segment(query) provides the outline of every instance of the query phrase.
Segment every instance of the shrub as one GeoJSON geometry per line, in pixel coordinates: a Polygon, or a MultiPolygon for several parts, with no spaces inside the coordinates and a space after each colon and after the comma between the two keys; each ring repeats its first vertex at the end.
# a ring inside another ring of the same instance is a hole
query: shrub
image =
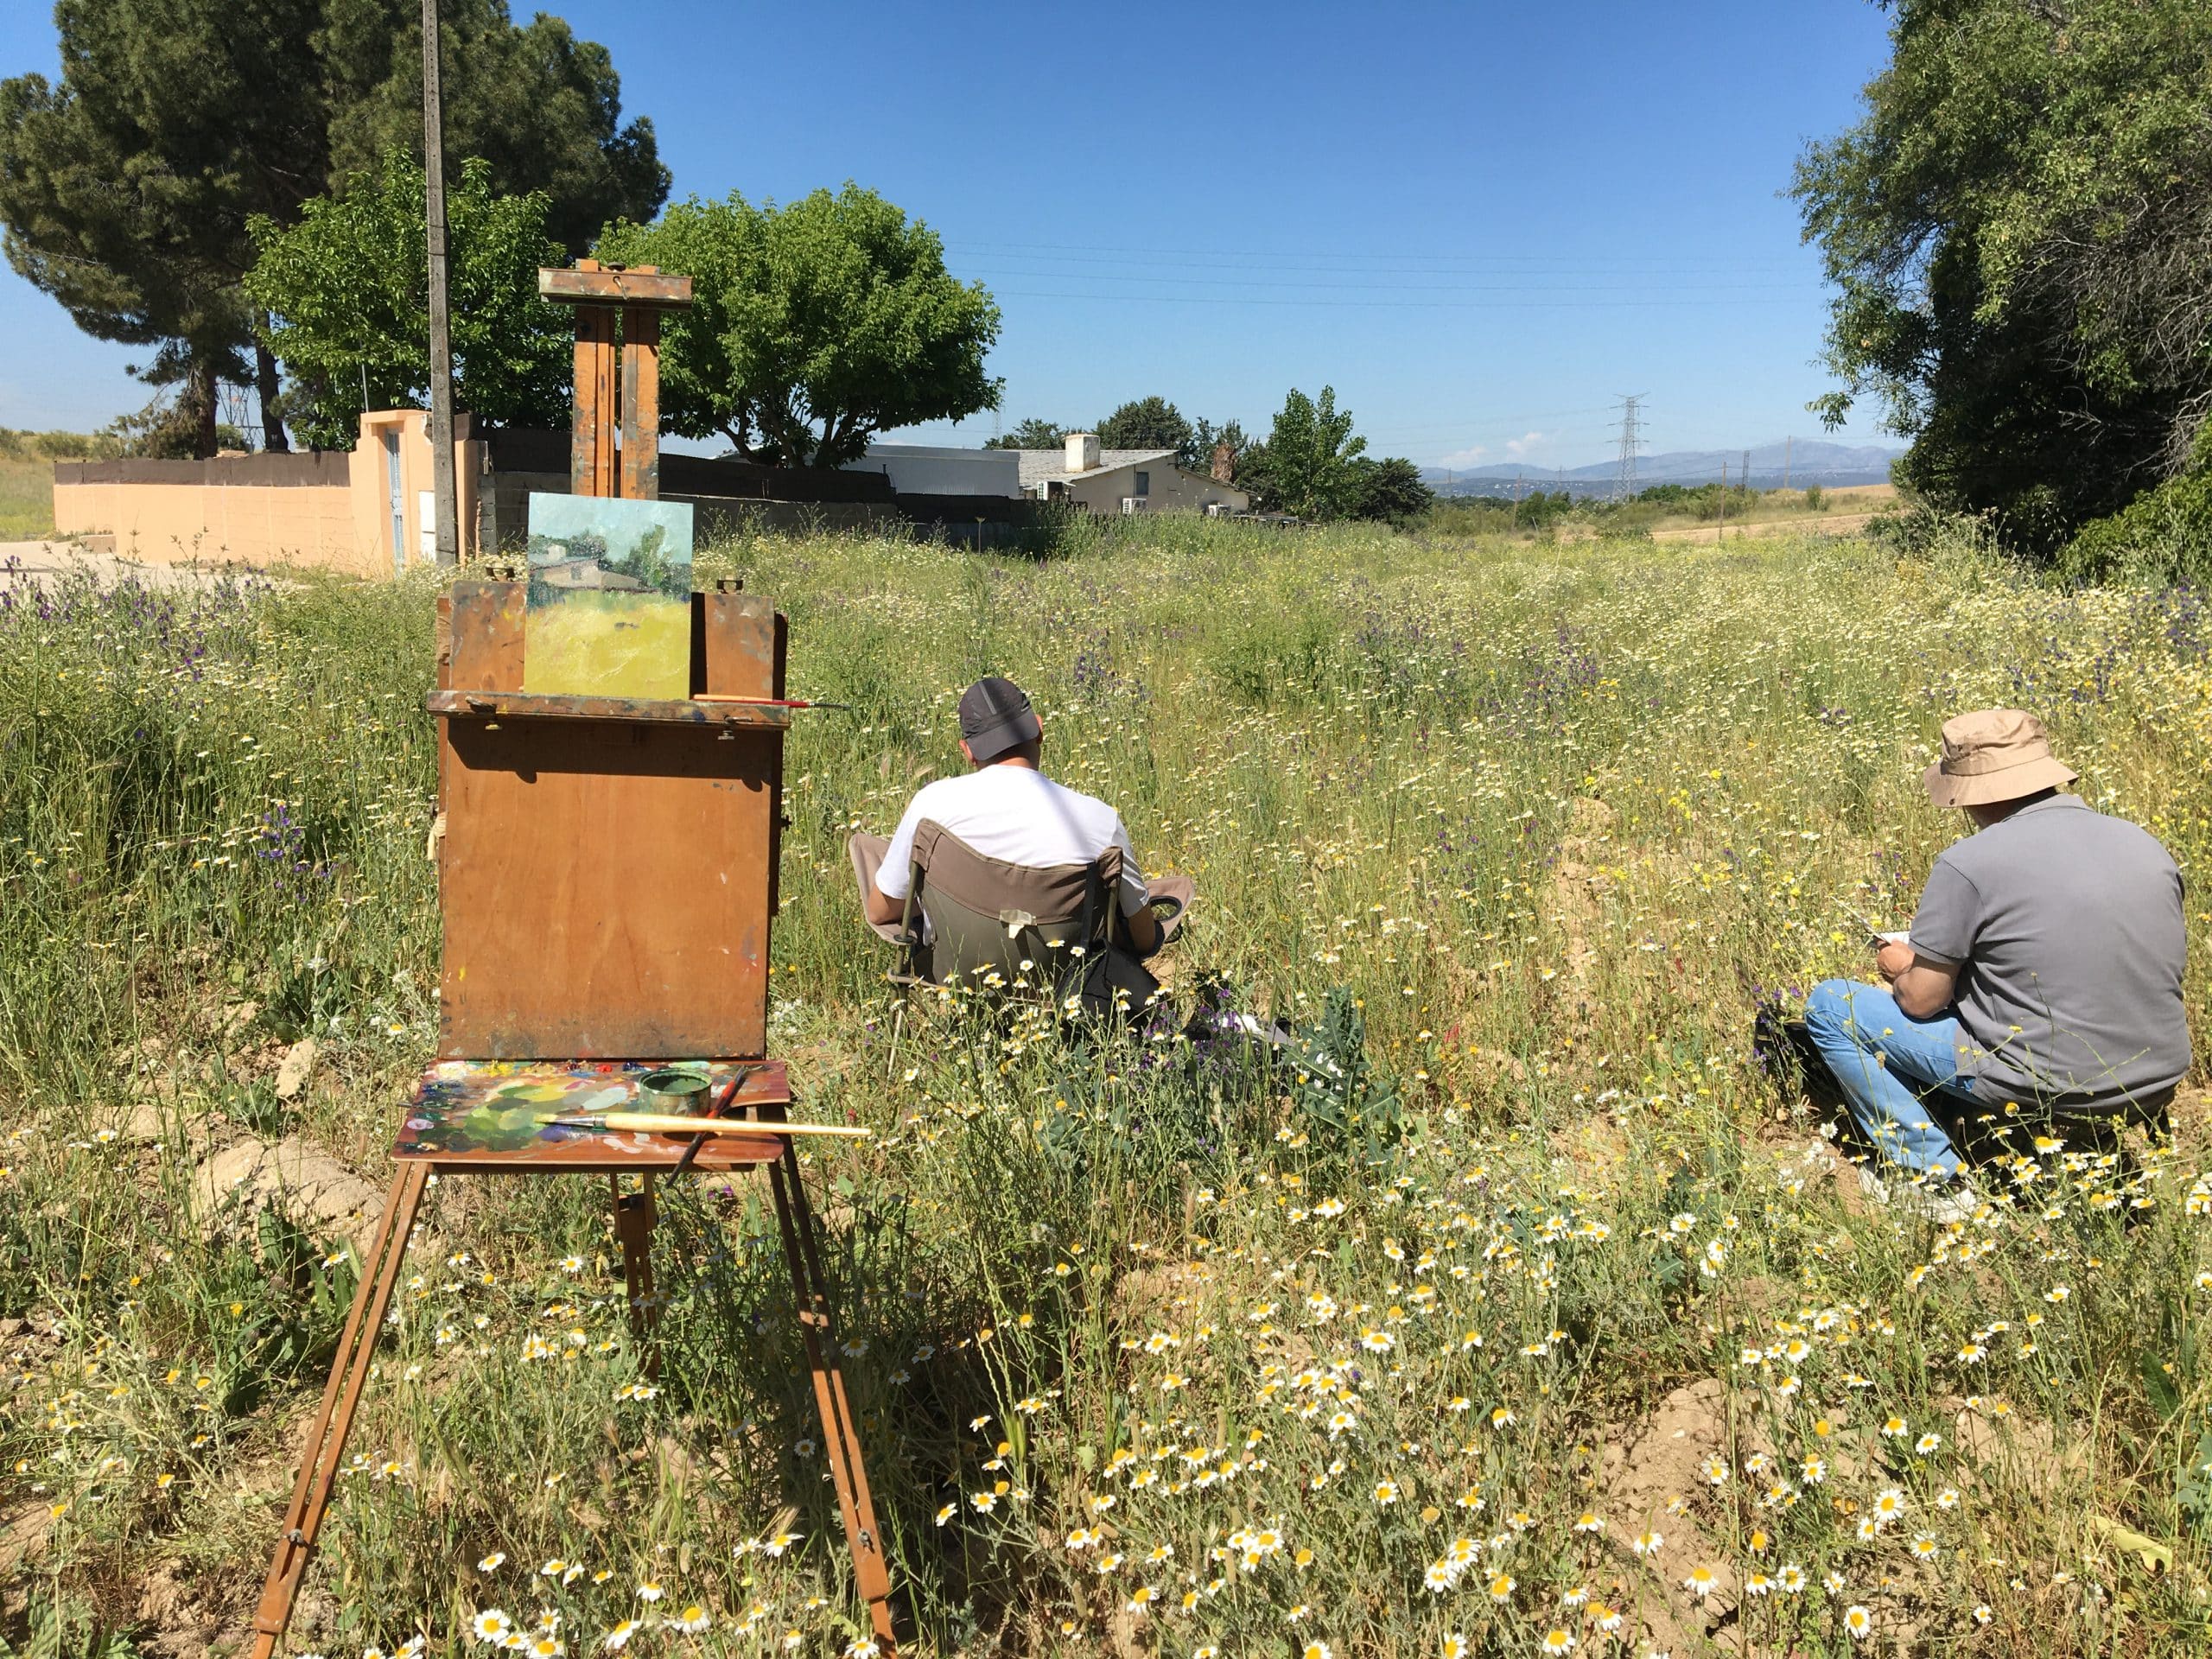
{"type": "Polygon", "coordinates": [[[2060,553],[2057,569],[2063,577],[2079,583],[2120,580],[2152,585],[2200,584],[2212,579],[2212,468],[2201,466],[2143,494],[2121,511],[2088,524],[2060,553]]]}

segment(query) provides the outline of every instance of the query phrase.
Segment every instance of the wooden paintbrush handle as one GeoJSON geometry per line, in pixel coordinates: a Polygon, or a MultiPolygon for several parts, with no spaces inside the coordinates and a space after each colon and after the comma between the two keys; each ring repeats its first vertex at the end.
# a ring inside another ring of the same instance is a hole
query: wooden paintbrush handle
{"type": "Polygon", "coordinates": [[[687,1135],[732,1135],[820,1136],[843,1138],[868,1138],[873,1132],[863,1127],[791,1122],[766,1122],[734,1119],[715,1119],[663,1114],[615,1111],[604,1114],[598,1118],[610,1129],[646,1133],[687,1135]]]}

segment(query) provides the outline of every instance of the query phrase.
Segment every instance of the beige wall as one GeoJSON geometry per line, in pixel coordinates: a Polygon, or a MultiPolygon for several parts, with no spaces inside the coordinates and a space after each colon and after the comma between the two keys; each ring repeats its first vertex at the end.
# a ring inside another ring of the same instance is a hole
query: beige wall
{"type": "MultiPolygon", "coordinates": [[[[1149,473],[1146,512],[1198,511],[1209,504],[1224,503],[1232,511],[1249,510],[1249,493],[1184,470],[1169,460],[1153,462],[1142,469],[1149,473]]],[[[1135,467],[1123,467],[1069,482],[1069,499],[1091,512],[1102,514],[1120,514],[1122,499],[1134,495],[1135,467]]]]}
{"type": "MultiPolygon", "coordinates": [[[[381,575],[431,560],[423,545],[422,500],[432,488],[432,464],[424,411],[372,411],[361,416],[360,436],[346,466],[351,487],[232,483],[60,483],[54,485],[54,522],[58,534],[111,534],[118,555],[147,563],[236,562],[254,565],[298,564],[365,575],[381,575]],[[396,559],[387,435],[397,435],[400,467],[400,543],[396,559]]],[[[473,556],[483,445],[466,440],[456,444],[457,490],[463,557],[473,556]]]]}
{"type": "Polygon", "coordinates": [[[332,487],[264,487],[145,483],[55,484],[53,518],[59,535],[111,534],[118,555],[137,562],[166,564],[194,562],[295,563],[368,575],[372,567],[357,550],[353,490],[332,487]]]}

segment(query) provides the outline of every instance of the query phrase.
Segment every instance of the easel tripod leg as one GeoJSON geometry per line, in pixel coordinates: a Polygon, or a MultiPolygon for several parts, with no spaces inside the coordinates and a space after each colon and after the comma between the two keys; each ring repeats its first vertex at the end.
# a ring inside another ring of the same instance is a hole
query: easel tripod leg
{"type": "Polygon", "coordinates": [[[652,1236],[657,1218],[652,1173],[640,1173],[640,1191],[632,1195],[620,1192],[620,1176],[609,1176],[614,1192],[615,1225],[623,1258],[629,1323],[645,1375],[650,1378],[658,1376],[658,1354],[655,1341],[658,1317],[651,1249],[652,1236]]]}
{"type": "Polygon", "coordinates": [[[832,1476],[855,1570],[856,1583],[868,1607],[872,1626],[885,1659],[894,1659],[895,1645],[889,1606],[889,1577],[849,1403],[836,1354],[834,1330],[816,1243],[816,1231],[801,1180],[795,1150],[788,1139],[779,1160],[769,1166],[772,1191],[832,1476]]]}
{"type": "Polygon", "coordinates": [[[270,1659],[289,1621],[297,1589],[327,1508],[346,1444],[367,1376],[371,1355],[393,1294],[409,1239],[425,1191],[429,1166],[423,1160],[404,1160],[397,1168],[308,1441],[253,1624],[252,1659],[270,1659]]]}

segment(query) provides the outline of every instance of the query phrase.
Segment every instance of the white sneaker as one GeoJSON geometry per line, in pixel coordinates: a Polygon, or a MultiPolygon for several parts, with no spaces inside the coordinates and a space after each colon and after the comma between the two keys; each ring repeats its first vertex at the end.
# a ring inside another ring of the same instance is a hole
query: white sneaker
{"type": "MultiPolygon", "coordinates": [[[[1984,1203],[1977,1189],[1962,1176],[1939,1185],[1918,1181],[1909,1183],[1895,1198],[1897,1207],[1943,1226],[1972,1219],[1984,1203]]],[[[1889,1184],[1875,1174],[1869,1164],[1857,1166],[1861,1191],[1871,1202],[1887,1207],[1894,1199],[1889,1184]]]]}
{"type": "Polygon", "coordinates": [[[1983,1203],[1980,1193],[1962,1177],[1943,1185],[1922,1190],[1916,1208],[1928,1219],[1943,1226],[1969,1221],[1978,1213],[1983,1203]]]}

